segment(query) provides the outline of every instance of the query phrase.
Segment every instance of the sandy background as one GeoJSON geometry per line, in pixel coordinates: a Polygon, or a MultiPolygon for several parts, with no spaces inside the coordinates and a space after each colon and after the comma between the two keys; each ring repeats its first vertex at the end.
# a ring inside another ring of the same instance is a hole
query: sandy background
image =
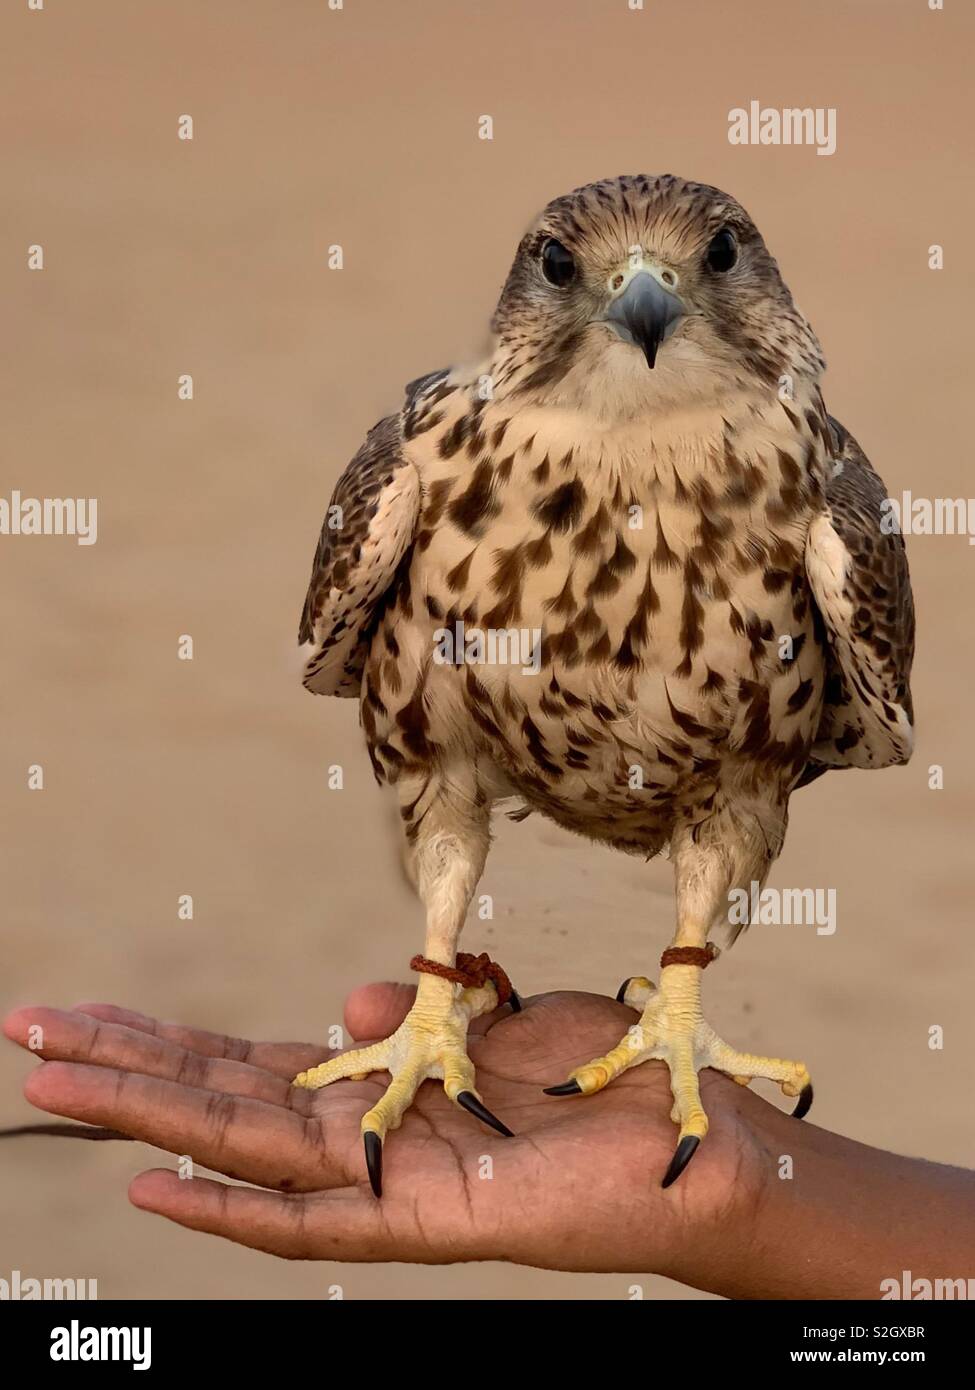
{"type": "MultiPolygon", "coordinates": [[[[103,999],[257,1038],[322,1037],[355,982],[400,975],[421,941],[421,914],[401,884],[351,703],[314,700],[299,688],[292,642],[318,527],[333,484],[370,425],[399,402],[402,383],[477,348],[519,235],[544,201],[583,182],[622,172],[676,172],[727,187],[751,210],[827,349],[827,404],[859,437],[895,492],[967,497],[972,449],[963,422],[971,387],[970,57],[975,15],[958,0],[931,14],[925,0],[650,0],[641,14],[621,0],[350,1],[337,13],[320,0],[47,1],[42,13],[10,0],[0,21],[5,147],[0,244],[4,302],[1,494],[98,496],[99,542],[0,537],[0,850],[5,911],[0,1004],[103,999]],[[837,107],[838,151],[729,146],[729,108],[762,104],[837,107]],[[27,792],[27,764],[44,764],[44,792],[27,792]],[[325,789],[331,762],[346,766],[345,792],[325,789]],[[194,894],[195,921],[176,920],[178,894],[194,894]],[[27,246],[44,244],[44,272],[26,271],[27,246]],[[177,400],[177,376],[193,373],[195,401],[177,400]],[[946,246],[946,270],[926,268],[932,242],[946,246]],[[345,270],[327,270],[327,246],[344,245],[345,270]],[[475,138],[479,115],[494,116],[494,142],[475,138]],[[192,144],[175,138],[181,113],[195,118],[192,144]],[[195,661],[176,660],[181,633],[195,638],[195,661]]],[[[914,691],[921,727],[916,760],[904,771],[829,777],[794,798],[792,830],[774,884],[837,887],[839,931],[756,927],[706,982],[710,1020],[738,1046],[804,1056],[816,1076],[818,1123],[882,1146],[964,1164],[971,1162],[973,790],[971,607],[975,554],[963,538],[917,538],[909,548],[921,625],[914,691]],[[928,790],[929,764],[944,765],[945,790],[928,790]],[[944,1025],[945,1050],[928,1050],[927,1028],[944,1025]]],[[[125,1180],[155,1157],[148,1149],[26,1141],[0,1154],[0,1273],[97,1277],[102,1297],[320,1297],[337,1281],[351,1298],[624,1298],[633,1276],[564,1276],[497,1265],[434,1269],[291,1265],[176,1228],[127,1206],[125,1180]]],[[[561,986],[613,992],[621,977],[651,969],[671,930],[670,872],[590,847],[534,819],[503,827],[483,885],[498,906],[494,924],[472,923],[464,945],[493,950],[526,992],[561,986]]],[[[0,1120],[28,1118],[18,1085],[30,1062],[9,1046],[0,1055],[0,1120]]],[[[698,1297],[662,1279],[646,1279],[647,1297],[698,1297]]]]}

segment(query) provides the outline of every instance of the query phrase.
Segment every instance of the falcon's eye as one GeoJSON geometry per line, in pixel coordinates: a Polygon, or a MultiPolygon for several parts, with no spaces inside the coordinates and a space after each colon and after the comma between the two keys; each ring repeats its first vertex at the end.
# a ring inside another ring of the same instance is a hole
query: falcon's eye
{"type": "Polygon", "coordinates": [[[548,281],[555,286],[562,287],[571,282],[576,272],[575,262],[571,254],[561,243],[554,239],[548,239],[542,249],[541,260],[543,273],[548,281]]]}
{"type": "Polygon", "coordinates": [[[710,270],[719,273],[724,273],[730,270],[735,264],[738,258],[738,246],[733,232],[728,228],[722,228],[713,238],[708,246],[705,258],[706,263],[710,270]]]}

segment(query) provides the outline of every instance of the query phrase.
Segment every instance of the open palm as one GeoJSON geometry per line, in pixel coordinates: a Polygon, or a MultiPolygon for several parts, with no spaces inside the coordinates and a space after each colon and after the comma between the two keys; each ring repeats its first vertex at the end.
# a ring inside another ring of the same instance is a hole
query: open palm
{"type": "MultiPolygon", "coordinates": [[[[44,1063],[26,1081],[25,1094],[38,1108],[120,1131],[252,1186],[243,1187],[156,1169],[139,1175],[129,1189],[132,1202],[183,1224],[289,1258],[435,1262],[501,1258],[556,1269],[679,1272],[697,1235],[757,1208],[770,1169],[769,1156],[751,1121],[767,1104],[713,1071],[703,1075],[712,1132],[681,1181],[665,1192],[659,1186],[676,1141],[666,1067],[650,1062],[626,1073],[598,1096],[557,1099],[541,1093],[581,1062],[613,1045],[633,1015],[625,1006],[598,995],[561,993],[535,997],[518,1016],[502,1010],[471,1025],[471,1054],[483,1100],[516,1134],[501,1138],[447,1100],[440,1085],[426,1082],[399,1130],[386,1141],[384,1197],[377,1203],[368,1186],[358,1121],[388,1082],[384,1074],[309,1091],[290,1086],[291,1077],[328,1055],[319,1045],[252,1043],[157,1021],[110,1005],[87,1005],[70,1012],[41,1008],[21,1009],[6,1020],[7,1036],[27,1047],[31,1026],[42,1028],[44,1063]]],[[[374,985],[355,992],[346,1005],[346,1026],[355,1040],[385,1036],[403,1020],[414,994],[408,986],[374,985]]]]}

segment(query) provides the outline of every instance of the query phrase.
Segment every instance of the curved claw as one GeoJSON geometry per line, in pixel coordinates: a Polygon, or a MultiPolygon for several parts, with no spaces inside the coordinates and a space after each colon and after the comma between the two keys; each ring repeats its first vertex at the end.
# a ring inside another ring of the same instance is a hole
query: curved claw
{"type": "Polygon", "coordinates": [[[382,1169],[383,1165],[382,1140],[378,1134],[372,1131],[365,1131],[363,1135],[366,1164],[371,1187],[376,1198],[382,1198],[382,1169]]]}
{"type": "Polygon", "coordinates": [[[544,1094],[552,1096],[567,1096],[571,1095],[582,1094],[582,1089],[577,1081],[571,1080],[561,1084],[543,1089],[544,1094]]]}
{"type": "Polygon", "coordinates": [[[627,977],[622,983],[615,997],[617,1002],[625,1003],[625,997],[627,989],[631,981],[632,977],[627,977]]]}
{"type": "Polygon", "coordinates": [[[520,1013],[523,1009],[523,1003],[516,990],[512,989],[508,1002],[513,1012],[520,1013]]]}
{"type": "Polygon", "coordinates": [[[700,1137],[695,1135],[688,1135],[680,1140],[662,1183],[662,1188],[668,1188],[678,1179],[693,1157],[700,1143],[700,1137]]]}
{"type": "Polygon", "coordinates": [[[811,1108],[813,1102],[814,1096],[813,1086],[811,1082],[804,1086],[800,1093],[796,1107],[792,1113],[792,1117],[799,1119],[805,1118],[811,1108]]]}
{"type": "Polygon", "coordinates": [[[491,1113],[473,1093],[465,1090],[458,1093],[456,1100],[467,1111],[505,1137],[514,1137],[513,1132],[491,1113]]]}

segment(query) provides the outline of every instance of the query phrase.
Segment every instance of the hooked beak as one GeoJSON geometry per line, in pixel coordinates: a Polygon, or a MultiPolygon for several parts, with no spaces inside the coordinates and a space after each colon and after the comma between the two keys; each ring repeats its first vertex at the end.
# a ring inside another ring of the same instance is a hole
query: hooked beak
{"type": "Polygon", "coordinates": [[[679,319],[687,312],[681,301],[665,289],[653,275],[646,271],[640,271],[632,277],[624,290],[611,304],[604,316],[604,321],[610,323],[623,339],[641,348],[650,369],[654,367],[659,346],[673,331],[679,319]]]}

